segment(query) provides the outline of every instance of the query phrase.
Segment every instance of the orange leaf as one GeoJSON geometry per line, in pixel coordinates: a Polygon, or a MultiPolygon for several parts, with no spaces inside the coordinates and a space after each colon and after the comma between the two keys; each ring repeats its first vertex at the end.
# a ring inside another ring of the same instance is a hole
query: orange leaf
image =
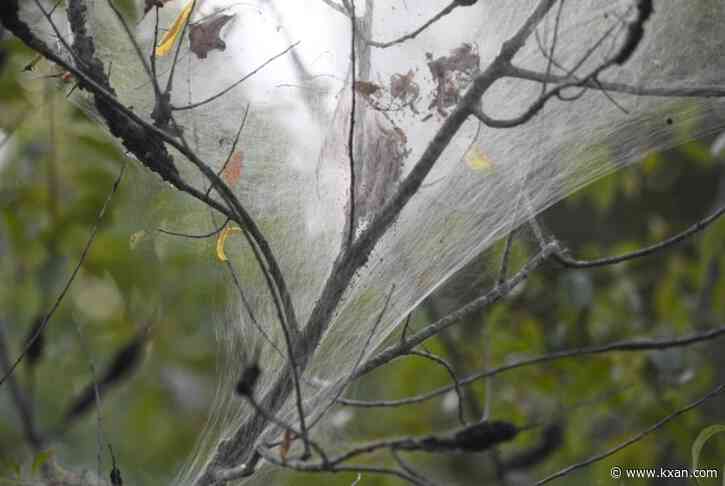
{"type": "Polygon", "coordinates": [[[239,180],[241,176],[243,157],[242,152],[238,151],[233,154],[229,159],[221,175],[222,179],[231,187],[235,185],[239,180]]]}
{"type": "Polygon", "coordinates": [[[283,462],[286,462],[289,451],[293,440],[294,440],[294,436],[290,430],[285,430],[282,442],[280,446],[280,455],[283,462]]]}

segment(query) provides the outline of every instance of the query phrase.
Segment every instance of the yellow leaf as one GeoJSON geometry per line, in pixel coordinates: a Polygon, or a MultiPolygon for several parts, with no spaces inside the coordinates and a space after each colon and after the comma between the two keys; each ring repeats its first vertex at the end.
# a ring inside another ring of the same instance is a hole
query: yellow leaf
{"type": "Polygon", "coordinates": [[[477,146],[474,146],[466,153],[465,158],[466,164],[472,169],[478,171],[490,170],[494,168],[494,164],[484,152],[477,146]]]}
{"type": "Polygon", "coordinates": [[[136,232],[131,235],[129,241],[129,245],[131,250],[135,250],[135,249],[140,241],[141,241],[145,238],[146,234],[145,230],[141,230],[136,232]]]}
{"type": "Polygon", "coordinates": [[[156,56],[161,57],[166,55],[170,52],[179,36],[191,13],[194,4],[194,0],[190,0],[182,10],[172,26],[163,37],[159,46],[157,47],[155,52],[156,56]]]}
{"type": "Polygon", "coordinates": [[[228,260],[225,253],[224,248],[226,240],[229,235],[234,232],[241,232],[240,228],[236,227],[227,226],[222,231],[219,236],[217,240],[216,251],[218,259],[223,262],[228,260]]]}

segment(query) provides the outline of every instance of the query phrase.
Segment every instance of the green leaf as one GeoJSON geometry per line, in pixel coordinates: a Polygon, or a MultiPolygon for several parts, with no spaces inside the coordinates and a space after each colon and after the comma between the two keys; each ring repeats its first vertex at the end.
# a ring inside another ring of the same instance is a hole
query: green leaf
{"type": "Polygon", "coordinates": [[[38,473],[40,468],[46,463],[53,453],[53,449],[49,449],[39,452],[35,457],[31,469],[33,474],[38,473]]]}
{"type": "MultiPolygon", "coordinates": [[[[725,432],[725,425],[713,425],[702,430],[692,445],[692,470],[698,469],[698,462],[703,447],[708,440],[715,435],[725,432]]],[[[725,477],[722,482],[725,486],[725,477]]]]}
{"type": "Polygon", "coordinates": [[[14,461],[8,458],[0,460],[0,474],[6,477],[12,474],[15,478],[20,479],[22,472],[21,465],[14,461]]]}

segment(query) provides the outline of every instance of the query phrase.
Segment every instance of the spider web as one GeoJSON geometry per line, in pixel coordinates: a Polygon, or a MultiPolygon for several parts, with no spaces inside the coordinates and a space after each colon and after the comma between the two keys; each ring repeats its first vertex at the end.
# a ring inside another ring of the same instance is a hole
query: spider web
{"type": "MultiPolygon", "coordinates": [[[[315,355],[303,374],[303,391],[311,417],[324,408],[353,367],[372,332],[364,358],[370,357],[414,307],[462,266],[527,220],[581,187],[640,158],[646,151],[670,147],[709,134],[724,125],[724,104],[717,98],[702,99],[668,96],[637,96],[615,90],[565,90],[576,101],[552,100],[529,123],[511,128],[487,128],[471,117],[452,140],[425,181],[349,286],[315,355]],[[372,330],[388,295],[391,299],[381,322],[372,330]]],[[[346,236],[350,180],[348,144],[351,83],[349,19],[320,0],[251,0],[243,2],[200,0],[191,16],[192,25],[222,14],[234,16],[219,32],[226,48],[213,50],[203,60],[190,51],[188,34],[182,38],[171,101],[176,107],[196,103],[216,94],[299,41],[298,45],[216,100],[174,115],[193,150],[216,171],[223,167],[247,107],[249,111],[240,137],[241,177],[232,189],[259,224],[281,266],[300,323],[308,319],[346,236]]],[[[490,0],[454,11],[411,40],[383,49],[371,48],[359,71],[368,74],[357,91],[356,163],[373,173],[367,180],[380,185],[383,199],[413,167],[474,75],[497,55],[503,42],[519,28],[538,2],[490,0]],[[388,181],[374,180],[374,173],[390,169],[376,164],[375,143],[383,143],[397,165],[388,181]],[[442,58],[458,61],[460,69],[448,69],[443,85],[430,64],[442,58]]],[[[598,79],[613,84],[652,88],[721,87],[725,63],[725,3],[714,0],[660,3],[645,27],[645,38],[627,64],[607,69],[598,79]]],[[[588,73],[620,47],[634,10],[632,1],[581,0],[554,7],[514,60],[518,67],[562,76],[580,62],[578,73],[588,73]],[[546,58],[556,35],[555,63],[546,58]]],[[[206,465],[220,439],[234,432],[250,411],[232,392],[245,357],[261,347],[259,397],[267,391],[287,360],[266,341],[240,303],[219,317],[220,383],[208,426],[195,452],[175,481],[190,485],[206,465]]],[[[120,98],[149,119],[154,105],[154,90],[130,42],[105,1],[91,2],[89,22],[95,33],[99,58],[112,65],[110,79],[120,98]]],[[[279,348],[284,349],[274,305],[251,252],[241,238],[231,236],[225,248],[255,317],[279,348]]],[[[387,41],[413,31],[448,4],[440,1],[412,2],[394,0],[375,3],[369,34],[374,40],[387,41]]],[[[482,107],[491,118],[510,118],[521,114],[541,93],[540,83],[503,77],[483,96],[482,107]]],[[[220,221],[192,204],[168,217],[177,230],[197,234],[213,230],[220,221]]],[[[152,11],[137,24],[136,37],[144,53],[152,52],[155,19],[152,11]]],[[[176,0],[160,9],[159,26],[170,27],[184,4],[176,0]]],[[[208,186],[195,169],[175,158],[183,176],[204,191],[208,186]]],[[[174,54],[159,58],[157,68],[162,87],[170,73],[174,54]]],[[[296,424],[296,411],[291,397],[278,414],[296,424]]],[[[359,220],[358,232],[368,224],[374,205],[359,220]]],[[[80,96],[74,100],[93,112],[86,99],[80,96]]],[[[365,5],[355,5],[361,17],[367,14],[365,5]]]]}

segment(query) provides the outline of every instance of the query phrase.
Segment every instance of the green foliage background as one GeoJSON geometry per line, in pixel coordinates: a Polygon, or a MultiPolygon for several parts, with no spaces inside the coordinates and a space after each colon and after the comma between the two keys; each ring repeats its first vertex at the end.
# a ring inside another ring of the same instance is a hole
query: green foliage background
{"type": "MultiPolygon", "coordinates": [[[[158,234],[157,227],[172,228],[190,202],[132,160],[73,288],[50,323],[43,357],[33,371],[22,365],[16,377],[33,400],[35,417],[42,432],[53,438],[50,454],[68,469],[95,468],[98,423],[93,412],[63,428],[63,417],[74,396],[90,381],[89,358],[99,370],[144,326],[151,325],[150,337],[134,375],[103,395],[103,436],[112,444],[128,484],[157,484],[168,481],[191,452],[215,389],[215,316],[223,312],[229,300],[223,268],[214,258],[214,240],[188,240],[158,234]]],[[[32,72],[22,71],[34,55],[7,39],[0,44],[8,57],[0,74],[0,130],[14,135],[1,151],[0,162],[0,318],[5,326],[12,357],[18,353],[34,321],[50,307],[79,257],[97,214],[125,160],[122,153],[97,125],[63,99],[72,85],[56,77],[57,69],[40,62],[32,72]]],[[[530,277],[510,298],[427,343],[427,349],[458,363],[469,372],[524,357],[637,337],[672,337],[720,326],[725,322],[725,221],[718,222],[705,233],[660,255],[593,271],[569,271],[550,264],[530,277]]],[[[541,465],[516,475],[526,483],[613,446],[725,380],[722,340],[659,353],[615,353],[526,368],[504,374],[492,381],[491,417],[521,424],[563,422],[566,443],[541,465]]],[[[708,140],[687,143],[668,153],[650,153],[641,163],[603,179],[544,214],[544,227],[581,258],[609,255],[634,249],[672,235],[725,202],[725,173],[721,159],[710,155],[708,140]]],[[[610,466],[687,466],[692,443],[704,427],[725,422],[721,399],[693,411],[639,444],[559,482],[563,484],[596,484],[609,480],[610,466]]],[[[397,434],[427,434],[456,427],[456,412],[447,396],[421,405],[379,410],[343,409],[337,412],[338,433],[364,440],[397,434]]],[[[368,399],[406,397],[450,383],[446,371],[417,357],[391,363],[354,386],[350,396],[368,399]]],[[[462,271],[413,315],[411,328],[420,327],[486,288],[503,249],[503,242],[462,271]]],[[[26,444],[18,417],[7,392],[0,389],[0,477],[10,482],[35,476],[40,459],[26,444]]],[[[468,485],[496,481],[491,456],[415,456],[410,461],[468,485]]],[[[296,485],[351,484],[356,475],[285,474],[276,480],[296,485]]],[[[523,229],[514,244],[512,270],[536,252],[536,241],[523,229]]],[[[709,440],[699,462],[705,466],[721,467],[725,440],[716,436],[709,440]]],[[[499,450],[504,458],[537,442],[541,430],[535,428],[499,450]]],[[[399,481],[365,476],[359,485],[394,485],[399,481]]],[[[484,382],[469,387],[480,404],[486,401],[484,382]]]]}

